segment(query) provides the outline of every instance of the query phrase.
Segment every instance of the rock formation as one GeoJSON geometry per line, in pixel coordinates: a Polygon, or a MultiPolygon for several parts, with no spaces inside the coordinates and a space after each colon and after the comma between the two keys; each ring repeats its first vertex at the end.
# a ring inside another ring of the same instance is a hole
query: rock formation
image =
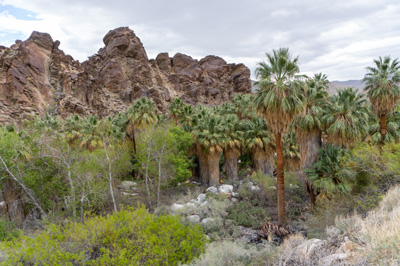
{"type": "Polygon", "coordinates": [[[33,32],[27,41],[18,41],[9,48],[0,45],[0,123],[18,122],[33,116],[47,113],[58,114],[64,117],[72,113],[83,115],[96,114],[102,117],[123,111],[136,99],[143,96],[150,97],[155,101],[160,112],[165,112],[172,98],[181,97],[189,104],[205,104],[214,105],[230,99],[237,93],[249,93],[251,89],[250,72],[248,68],[242,64],[229,64],[221,58],[216,56],[208,56],[198,61],[187,55],[177,53],[172,58],[166,53],[161,53],[154,59],[149,60],[145,50],[139,38],[128,27],[120,27],[107,33],[103,39],[105,46],[83,63],[78,62],[58,48],[60,44],[59,40],[54,42],[50,35],[46,33],[33,32]]]}

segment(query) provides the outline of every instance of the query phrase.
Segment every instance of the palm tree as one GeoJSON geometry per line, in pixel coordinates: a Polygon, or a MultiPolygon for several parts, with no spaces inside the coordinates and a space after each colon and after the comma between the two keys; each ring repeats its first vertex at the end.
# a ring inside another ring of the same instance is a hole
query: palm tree
{"type": "Polygon", "coordinates": [[[182,99],[183,98],[179,98],[181,97],[173,99],[169,107],[169,110],[172,118],[175,122],[179,122],[178,121],[181,116],[183,107],[185,106],[185,104],[182,99]]]}
{"type": "Polygon", "coordinates": [[[349,176],[341,173],[343,172],[341,162],[342,158],[346,155],[346,150],[338,147],[327,144],[320,151],[320,160],[313,164],[312,168],[306,169],[307,177],[309,181],[313,184],[313,189],[314,198],[320,194],[323,194],[327,196],[335,192],[346,192],[350,191],[349,181],[345,179],[349,176]]]}
{"type": "Polygon", "coordinates": [[[256,112],[254,105],[254,95],[250,94],[239,94],[234,97],[232,101],[235,107],[235,111],[240,120],[247,119],[249,119],[255,116],[256,112]]]}
{"type": "MultiPolygon", "coordinates": [[[[396,111],[389,113],[386,118],[386,132],[384,141],[385,143],[390,142],[398,141],[400,138],[400,111],[396,111]]],[[[369,129],[369,134],[366,139],[366,140],[370,140],[374,143],[382,143],[382,137],[380,127],[380,119],[375,116],[371,114],[370,116],[369,129]]]]}
{"type": "Polygon", "coordinates": [[[84,147],[91,152],[98,148],[102,148],[103,146],[103,142],[99,126],[100,125],[99,121],[97,117],[90,115],[92,116],[85,117],[82,121],[82,125],[80,133],[79,141],[80,141],[79,145],[80,147],[84,147]]]}
{"type": "Polygon", "coordinates": [[[328,95],[327,86],[329,82],[326,75],[319,73],[314,75],[314,77],[310,79],[305,83],[304,90],[304,112],[299,115],[296,119],[296,135],[300,151],[301,164],[300,168],[303,170],[311,167],[314,162],[318,159],[320,149],[322,144],[321,140],[322,134],[322,123],[321,119],[323,114],[323,107],[327,101],[328,95]]]}
{"type": "Polygon", "coordinates": [[[300,155],[299,146],[297,140],[296,133],[293,131],[288,131],[283,137],[283,145],[284,159],[284,163],[285,169],[289,170],[290,171],[298,171],[300,168],[300,155]]]}
{"type": "Polygon", "coordinates": [[[199,157],[200,170],[201,180],[204,185],[210,184],[210,185],[214,186],[219,184],[219,160],[223,149],[222,147],[225,140],[224,137],[224,129],[222,117],[214,113],[208,107],[199,107],[193,119],[193,127],[192,134],[195,140],[196,146],[198,151],[199,157]]]}
{"type": "Polygon", "coordinates": [[[277,181],[278,203],[278,225],[286,226],[285,203],[284,178],[284,161],[282,141],[282,135],[287,131],[288,127],[293,121],[294,117],[303,107],[301,92],[299,88],[301,83],[295,74],[299,72],[298,61],[298,57],[293,59],[288,48],[280,48],[276,50],[271,54],[266,53],[268,62],[259,62],[256,71],[256,76],[260,79],[256,83],[260,88],[257,92],[255,98],[255,104],[260,114],[267,120],[269,129],[272,131],[275,137],[277,157],[277,181]]]}
{"type": "Polygon", "coordinates": [[[300,155],[300,175],[304,181],[305,187],[310,196],[311,208],[314,209],[315,195],[313,185],[305,176],[304,170],[312,167],[313,163],[317,161],[319,157],[319,151],[322,145],[322,130],[323,126],[321,121],[324,109],[323,108],[328,98],[328,93],[327,89],[329,82],[326,75],[321,73],[317,73],[305,83],[304,90],[304,112],[299,115],[296,119],[296,138],[299,145],[300,155]]]}
{"type": "Polygon", "coordinates": [[[82,125],[82,121],[78,115],[73,115],[71,114],[66,120],[63,126],[63,132],[70,146],[72,146],[80,137],[81,133],[80,133],[82,125]]]}
{"type": "Polygon", "coordinates": [[[380,127],[381,143],[384,144],[386,132],[388,130],[386,121],[386,117],[393,109],[400,99],[400,63],[397,58],[392,61],[389,55],[383,58],[379,56],[379,60],[374,60],[375,67],[367,67],[367,73],[364,78],[365,86],[364,90],[367,91],[367,95],[370,100],[373,112],[380,118],[380,127]]]}
{"type": "Polygon", "coordinates": [[[126,112],[127,120],[127,136],[129,136],[132,141],[134,152],[136,153],[135,131],[148,127],[148,126],[157,122],[156,109],[155,103],[151,98],[143,97],[138,99],[130,106],[126,112]]]}
{"type": "Polygon", "coordinates": [[[238,180],[238,159],[241,153],[240,151],[243,143],[243,132],[241,131],[240,122],[238,118],[235,114],[230,114],[223,116],[223,125],[224,135],[223,152],[225,159],[225,163],[224,168],[228,179],[234,180],[238,180]]]}
{"type": "Polygon", "coordinates": [[[242,132],[244,132],[245,147],[250,151],[253,165],[253,169],[257,172],[261,172],[268,175],[273,176],[274,168],[274,152],[275,148],[273,144],[273,137],[268,130],[267,123],[265,119],[261,117],[254,117],[250,120],[246,120],[242,121],[242,132]]]}
{"type": "Polygon", "coordinates": [[[327,141],[333,144],[344,147],[349,147],[357,142],[368,129],[368,109],[366,105],[366,100],[362,94],[357,94],[357,91],[351,88],[344,88],[346,89],[338,90],[337,94],[331,96],[328,101],[324,110],[324,114],[322,118],[326,132],[328,136],[327,141]]]}

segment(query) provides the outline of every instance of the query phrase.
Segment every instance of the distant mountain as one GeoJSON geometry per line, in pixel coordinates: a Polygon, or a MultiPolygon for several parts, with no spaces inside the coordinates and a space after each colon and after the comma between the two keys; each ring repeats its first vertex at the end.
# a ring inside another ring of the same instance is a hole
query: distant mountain
{"type": "Polygon", "coordinates": [[[329,85],[329,86],[328,90],[329,94],[333,94],[339,89],[350,87],[357,89],[358,89],[359,92],[363,92],[362,91],[364,87],[364,83],[361,81],[363,80],[349,80],[345,81],[332,81],[329,85]]]}
{"type": "MultiPolygon", "coordinates": [[[[364,87],[364,82],[363,84],[362,80],[348,80],[346,81],[334,81],[330,82],[328,86],[328,90],[329,94],[333,94],[339,89],[350,87],[357,89],[361,93],[364,87]]],[[[254,85],[255,80],[252,80],[252,86],[251,90],[254,94],[259,87],[256,85],[254,85]]]]}

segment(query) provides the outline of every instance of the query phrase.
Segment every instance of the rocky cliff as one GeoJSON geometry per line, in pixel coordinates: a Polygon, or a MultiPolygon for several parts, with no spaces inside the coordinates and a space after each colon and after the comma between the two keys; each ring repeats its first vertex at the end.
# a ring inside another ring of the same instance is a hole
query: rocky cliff
{"type": "Polygon", "coordinates": [[[87,60],[81,63],[59,49],[60,41],[54,41],[48,33],[33,32],[27,41],[18,41],[9,48],[0,45],[0,123],[17,122],[33,116],[47,113],[58,114],[64,117],[72,113],[83,115],[96,114],[102,117],[123,111],[136,99],[144,96],[152,98],[161,112],[165,112],[172,98],[181,97],[189,104],[207,104],[214,105],[230,99],[237,93],[247,93],[251,92],[250,71],[244,64],[229,64],[221,58],[216,56],[207,56],[200,60],[196,60],[189,56],[179,53],[175,54],[172,58],[166,53],[161,53],[154,59],[149,60],[146,52],[139,38],[128,27],[121,27],[108,32],[103,39],[105,46],[87,60]]]}

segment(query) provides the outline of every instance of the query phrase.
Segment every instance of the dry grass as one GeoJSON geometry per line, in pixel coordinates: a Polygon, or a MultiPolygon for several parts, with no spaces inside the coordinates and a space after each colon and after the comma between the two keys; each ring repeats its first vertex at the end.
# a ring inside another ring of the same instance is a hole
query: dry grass
{"type": "Polygon", "coordinates": [[[367,261],[373,265],[400,265],[400,219],[400,186],[397,186],[388,191],[388,192],[381,202],[378,208],[368,213],[368,216],[364,219],[355,214],[346,218],[336,218],[336,227],[346,233],[353,240],[363,246],[358,252],[367,259],[367,261]]]}
{"type": "Polygon", "coordinates": [[[237,241],[233,242],[229,241],[222,241],[220,242],[214,242],[208,245],[206,252],[192,262],[189,266],[244,266],[248,265],[255,266],[261,266],[276,265],[276,248],[266,243],[263,247],[257,247],[246,243],[242,241],[237,241]]]}
{"type": "Polygon", "coordinates": [[[379,207],[375,210],[370,212],[367,217],[361,224],[361,229],[359,232],[359,236],[366,244],[365,252],[370,262],[385,265],[399,265],[400,261],[400,185],[391,189],[383,199],[379,207]]]}

